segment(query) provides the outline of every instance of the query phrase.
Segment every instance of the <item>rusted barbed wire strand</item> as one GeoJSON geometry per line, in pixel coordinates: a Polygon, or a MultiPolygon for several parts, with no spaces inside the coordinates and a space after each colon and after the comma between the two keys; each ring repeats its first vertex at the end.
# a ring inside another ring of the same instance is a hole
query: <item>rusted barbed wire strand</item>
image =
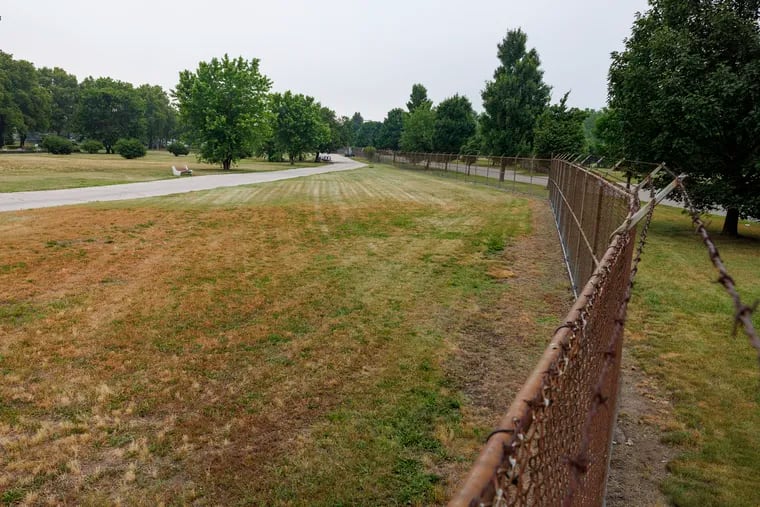
{"type": "Polygon", "coordinates": [[[706,227],[694,205],[681,179],[666,167],[667,171],[677,179],[679,188],[682,192],[686,209],[689,214],[696,229],[696,233],[700,236],[707,249],[710,260],[719,273],[718,281],[725,289],[731,298],[735,309],[733,335],[736,336],[740,323],[748,338],[751,346],[756,350],[760,364],[760,339],[752,321],[752,316],[758,307],[758,301],[754,302],[751,306],[744,303],[737,291],[734,279],[728,272],[718,251],[717,247],[708,234],[706,227]]]}

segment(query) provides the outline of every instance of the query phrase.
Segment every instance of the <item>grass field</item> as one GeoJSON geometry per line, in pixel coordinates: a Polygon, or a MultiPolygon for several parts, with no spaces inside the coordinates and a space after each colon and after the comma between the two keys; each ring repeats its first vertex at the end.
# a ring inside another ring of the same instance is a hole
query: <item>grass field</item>
{"type": "Polygon", "coordinates": [[[550,213],[544,202],[460,182],[377,166],[366,169],[266,184],[137,201],[0,214],[0,476],[0,502],[101,504],[424,505],[444,503],[537,359],[571,301],[550,213]]]}
{"type": "MultiPolygon", "coordinates": [[[[630,308],[628,346],[641,365],[673,407],[669,416],[657,416],[651,421],[662,429],[664,442],[676,446],[681,454],[667,466],[670,473],[662,489],[676,506],[760,506],[760,490],[757,479],[760,468],[760,379],[757,356],[741,331],[736,338],[731,336],[733,308],[730,300],[716,280],[717,275],[699,239],[692,231],[688,217],[671,208],[661,207],[657,211],[630,308]]],[[[723,219],[715,218],[710,230],[729,271],[735,279],[744,300],[749,303],[760,300],[760,225],[755,221],[748,227],[739,225],[744,238],[728,239],[718,235],[723,219]]],[[[755,328],[760,328],[760,314],[754,317],[755,328]]]]}
{"type": "MultiPolygon", "coordinates": [[[[118,155],[94,154],[51,155],[47,154],[24,154],[4,153],[0,154],[0,192],[13,192],[96,186],[175,178],[171,173],[171,165],[183,166],[187,164],[193,170],[195,175],[214,174],[223,174],[221,167],[198,162],[194,156],[175,157],[166,151],[149,151],[146,157],[128,160],[118,155]]],[[[312,163],[299,163],[292,166],[287,163],[271,163],[256,159],[244,159],[230,172],[247,172],[281,170],[315,165],[312,163]]]]}

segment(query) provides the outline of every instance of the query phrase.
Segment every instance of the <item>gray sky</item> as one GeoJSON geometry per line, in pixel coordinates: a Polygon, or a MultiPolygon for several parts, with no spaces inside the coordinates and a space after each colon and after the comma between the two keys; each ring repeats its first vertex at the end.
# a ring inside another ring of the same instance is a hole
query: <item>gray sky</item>
{"type": "Polygon", "coordinates": [[[41,0],[4,2],[0,8],[0,49],[40,66],[61,67],[80,78],[107,76],[139,85],[145,83],[162,85],[167,90],[176,86],[179,70],[196,69],[198,62],[228,53],[231,57],[260,58],[262,71],[274,82],[273,90],[310,94],[342,116],[359,110],[366,119],[382,120],[388,110],[405,105],[414,82],[424,83],[435,103],[456,93],[468,96],[477,110],[482,110],[480,92],[497,67],[496,46],[510,29],[520,27],[527,33],[529,46],[539,50],[546,83],[552,86],[555,102],[569,89],[571,106],[600,108],[606,103],[606,80],[610,52],[621,49],[637,13],[647,9],[646,0],[387,0],[383,1],[307,0],[256,1],[136,0],[129,2],[106,0],[41,0]]]}

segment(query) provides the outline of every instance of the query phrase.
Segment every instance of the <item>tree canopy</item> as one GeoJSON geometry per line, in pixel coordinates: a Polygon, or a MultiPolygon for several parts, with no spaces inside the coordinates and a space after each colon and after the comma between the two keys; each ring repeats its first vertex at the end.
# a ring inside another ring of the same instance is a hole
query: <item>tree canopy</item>
{"type": "Polygon", "coordinates": [[[0,51],[0,143],[4,142],[8,133],[14,130],[19,134],[22,147],[28,132],[46,128],[49,120],[51,101],[50,93],[40,85],[36,70],[30,62],[22,60],[14,60],[11,55],[0,51]]]}
{"type": "Polygon", "coordinates": [[[320,104],[312,97],[287,91],[283,94],[273,94],[272,99],[274,115],[273,130],[275,145],[280,152],[286,153],[291,164],[306,153],[315,152],[330,140],[330,129],[328,124],[323,121],[320,104]]]}
{"type": "Polygon", "coordinates": [[[94,79],[88,76],[80,85],[80,95],[76,118],[77,127],[79,132],[88,138],[102,141],[107,153],[112,153],[114,145],[119,138],[138,138],[142,137],[145,127],[144,115],[145,103],[131,84],[107,78],[94,79]]]}
{"type": "Polygon", "coordinates": [[[433,141],[434,150],[443,153],[459,153],[462,147],[469,138],[475,134],[477,127],[477,117],[470,101],[465,97],[457,94],[442,101],[436,108],[433,141]]]}
{"type": "Polygon", "coordinates": [[[636,20],[623,52],[614,53],[609,75],[610,104],[620,123],[621,144],[627,157],[643,160],[664,161],[689,175],[687,182],[697,203],[701,208],[722,207],[728,211],[722,232],[736,236],[739,216],[760,216],[760,27],[759,22],[760,2],[727,0],[650,0],[650,10],[636,20]]]}
{"type": "Polygon", "coordinates": [[[404,118],[407,113],[402,108],[394,108],[388,112],[386,117],[383,122],[380,131],[377,143],[377,147],[385,149],[398,150],[400,147],[400,140],[403,127],[404,118]]]}
{"type": "Polygon", "coordinates": [[[494,73],[494,80],[488,82],[482,93],[484,112],[481,118],[483,136],[486,150],[495,155],[515,156],[532,152],[533,131],[536,120],[548,105],[550,96],[550,87],[543,82],[543,72],[540,68],[540,60],[536,49],[526,50],[527,36],[521,29],[507,31],[507,35],[499,45],[497,53],[500,63],[494,73]]]}
{"type": "Polygon", "coordinates": [[[51,97],[51,105],[49,126],[52,131],[59,135],[70,132],[74,120],[79,94],[78,82],[76,76],[68,73],[62,68],[56,67],[52,69],[44,67],[38,70],[39,84],[48,91],[51,97]]]}
{"type": "Polygon", "coordinates": [[[431,152],[433,149],[433,142],[436,117],[435,112],[429,105],[416,108],[413,112],[406,115],[400,140],[400,146],[403,151],[410,152],[431,152]]]}
{"type": "Polygon", "coordinates": [[[144,114],[145,122],[145,140],[148,147],[152,149],[157,149],[165,146],[173,135],[175,131],[176,123],[176,111],[170,102],[170,99],[166,92],[159,86],[153,86],[145,84],[136,89],[145,104],[144,114]]]}
{"type": "Polygon", "coordinates": [[[185,70],[180,73],[179,82],[174,93],[178,103],[180,117],[186,129],[186,134],[190,141],[199,147],[199,158],[212,163],[221,163],[224,170],[229,170],[232,163],[255,152],[267,137],[269,122],[269,90],[272,82],[259,71],[259,59],[246,60],[241,57],[230,59],[226,53],[222,59],[214,58],[209,62],[201,62],[195,72],[185,70]]]}
{"type": "Polygon", "coordinates": [[[412,91],[410,95],[410,100],[406,103],[409,114],[421,107],[430,108],[432,107],[432,102],[427,95],[427,90],[424,85],[417,83],[412,86],[412,91]]]}
{"type": "Polygon", "coordinates": [[[583,123],[588,113],[577,108],[568,108],[566,104],[569,92],[564,95],[559,104],[551,105],[537,118],[534,133],[534,153],[540,157],[548,158],[556,154],[576,154],[584,151],[586,143],[583,123]]]}

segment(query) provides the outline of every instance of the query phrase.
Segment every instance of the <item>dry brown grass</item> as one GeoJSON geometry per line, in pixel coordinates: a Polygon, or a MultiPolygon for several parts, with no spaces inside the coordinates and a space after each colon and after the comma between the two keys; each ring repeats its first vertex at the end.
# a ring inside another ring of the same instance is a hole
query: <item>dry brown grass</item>
{"type": "Polygon", "coordinates": [[[440,504],[468,466],[485,435],[528,372],[564,308],[566,289],[562,268],[545,266],[559,254],[545,205],[494,191],[387,169],[376,169],[130,203],[0,214],[0,492],[4,502],[102,504],[106,503],[293,504],[440,504]],[[497,400],[488,393],[506,387],[497,400]],[[505,252],[494,251],[494,244],[508,245],[505,252]]]}

